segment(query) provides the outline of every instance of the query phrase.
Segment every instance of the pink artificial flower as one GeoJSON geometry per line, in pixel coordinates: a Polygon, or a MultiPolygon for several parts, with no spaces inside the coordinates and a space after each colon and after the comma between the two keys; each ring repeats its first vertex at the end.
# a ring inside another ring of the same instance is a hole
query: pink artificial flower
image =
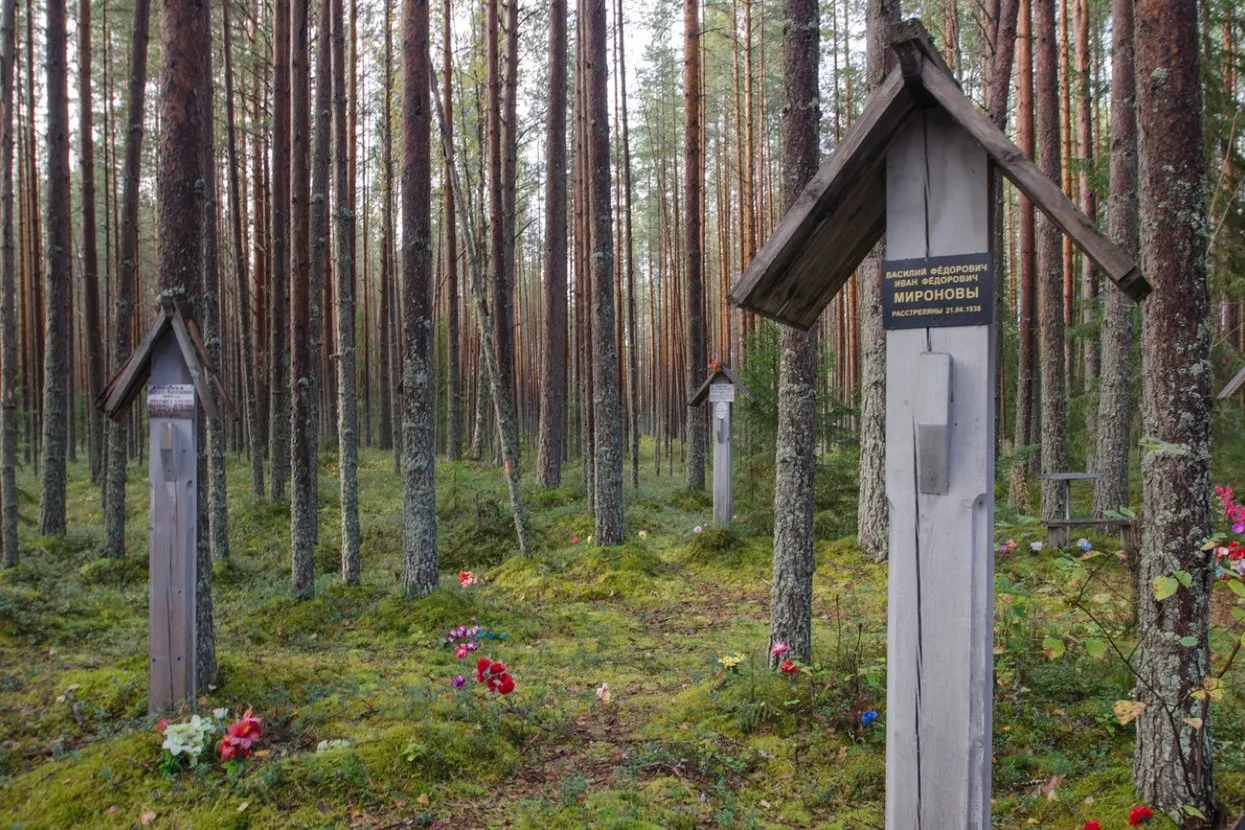
{"type": "Polygon", "coordinates": [[[1008,550],[1013,551],[1017,549],[1018,545],[1014,538],[1009,538],[1007,541],[1006,546],[1008,550]]]}
{"type": "Polygon", "coordinates": [[[156,726],[158,732],[164,733],[168,727],[169,723],[167,719],[161,719],[156,726]]]}
{"type": "Polygon", "coordinates": [[[470,652],[470,650],[466,644],[460,644],[455,651],[456,658],[460,660],[465,658],[470,652]]]}
{"type": "Polygon", "coordinates": [[[464,570],[459,572],[458,576],[461,587],[466,587],[477,584],[479,580],[472,571],[464,570]]]}
{"type": "Polygon", "coordinates": [[[774,644],[771,650],[771,654],[775,656],[781,656],[786,654],[789,650],[789,648],[787,644],[780,642],[774,644]]]}

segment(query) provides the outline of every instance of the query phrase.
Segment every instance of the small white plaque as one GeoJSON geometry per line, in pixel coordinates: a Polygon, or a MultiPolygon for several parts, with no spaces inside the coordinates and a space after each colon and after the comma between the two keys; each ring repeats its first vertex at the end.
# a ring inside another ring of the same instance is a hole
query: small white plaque
{"type": "Polygon", "coordinates": [[[709,389],[709,402],[733,402],[735,398],[735,389],[733,384],[729,382],[713,383],[709,389]]]}
{"type": "Polygon", "coordinates": [[[720,420],[726,420],[729,414],[729,403],[722,401],[718,401],[714,407],[715,417],[720,420]]]}
{"type": "Polygon", "coordinates": [[[148,393],[148,410],[150,418],[187,419],[193,417],[195,402],[195,388],[190,384],[150,385],[148,393]]]}

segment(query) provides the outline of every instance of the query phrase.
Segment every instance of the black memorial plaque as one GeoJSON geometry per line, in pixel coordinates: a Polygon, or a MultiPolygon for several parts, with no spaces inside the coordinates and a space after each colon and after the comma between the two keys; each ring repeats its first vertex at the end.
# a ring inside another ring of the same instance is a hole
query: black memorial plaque
{"type": "Polygon", "coordinates": [[[885,329],[989,325],[993,321],[994,305],[992,254],[979,253],[886,262],[883,283],[883,320],[885,329]]]}

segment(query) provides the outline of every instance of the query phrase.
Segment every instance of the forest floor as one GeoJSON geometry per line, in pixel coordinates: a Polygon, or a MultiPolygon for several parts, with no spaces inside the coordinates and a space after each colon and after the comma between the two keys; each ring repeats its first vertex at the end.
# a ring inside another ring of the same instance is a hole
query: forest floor
{"type": "MultiPolygon", "coordinates": [[[[628,544],[608,550],[591,545],[592,523],[575,467],[562,488],[543,492],[526,486],[537,552],[530,560],[510,556],[512,529],[501,474],[488,464],[443,464],[437,469],[443,586],[429,598],[411,602],[399,596],[401,488],[388,453],[367,452],[361,462],[364,584],[346,589],[338,581],[338,506],[335,457],[322,454],[316,598],[299,603],[289,596],[288,504],[258,502],[249,492],[249,467],[230,461],[231,558],[216,567],[214,596],[220,678],[200,700],[200,710],[253,708],[264,729],[258,754],[232,773],[214,762],[168,775],[158,770],[161,738],[146,711],[147,491],[142,469],[131,467],[128,556],[119,562],[102,559],[99,495],[81,465],[72,466],[70,534],[63,541],[23,537],[22,565],[0,575],[0,827],[234,828],[253,827],[881,827],[884,798],[886,569],[863,556],[851,539],[818,541],[815,586],[815,670],[789,678],[766,670],[771,539],[763,532],[705,530],[711,511],[706,499],[646,466],[639,491],[627,490],[628,544]],[[518,688],[506,698],[488,693],[471,671],[479,653],[505,662],[518,688]],[[475,623],[497,635],[461,663],[442,639],[450,628],[475,623]],[[455,576],[468,567],[486,581],[464,589],[455,576]],[[317,753],[326,739],[350,744],[317,753]],[[742,657],[733,669],[720,658],[742,657]]],[[[999,516],[999,539],[1016,538],[1018,550],[997,560],[994,826],[1077,828],[1089,817],[1120,828],[1134,799],[1129,776],[1134,727],[1118,724],[1112,704],[1130,697],[1131,677],[1103,634],[1129,653],[1130,582],[1111,539],[1092,539],[1101,556],[1028,551],[1040,528],[1030,521],[999,516]],[[1084,613],[1090,602],[1105,632],[1084,613]]],[[[1245,809],[1245,672],[1237,661],[1213,717],[1217,787],[1229,808],[1245,809]]],[[[1217,596],[1223,630],[1211,644],[1224,655],[1232,646],[1230,599],[1217,596]]],[[[28,473],[21,488],[37,492],[28,473]]]]}

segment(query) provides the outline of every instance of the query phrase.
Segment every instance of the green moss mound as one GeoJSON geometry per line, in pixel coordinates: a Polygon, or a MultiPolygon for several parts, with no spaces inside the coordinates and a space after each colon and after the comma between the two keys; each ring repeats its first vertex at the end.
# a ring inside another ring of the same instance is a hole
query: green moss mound
{"type": "Polygon", "coordinates": [[[672,494],[669,501],[672,506],[685,512],[700,512],[712,507],[712,494],[704,489],[682,489],[672,494]]]}
{"type": "Polygon", "coordinates": [[[547,560],[514,557],[492,571],[490,577],[498,588],[515,596],[532,600],[568,599],[585,601],[648,598],[660,592],[662,577],[670,568],[657,554],[639,543],[629,543],[611,548],[586,546],[547,560]]]}

